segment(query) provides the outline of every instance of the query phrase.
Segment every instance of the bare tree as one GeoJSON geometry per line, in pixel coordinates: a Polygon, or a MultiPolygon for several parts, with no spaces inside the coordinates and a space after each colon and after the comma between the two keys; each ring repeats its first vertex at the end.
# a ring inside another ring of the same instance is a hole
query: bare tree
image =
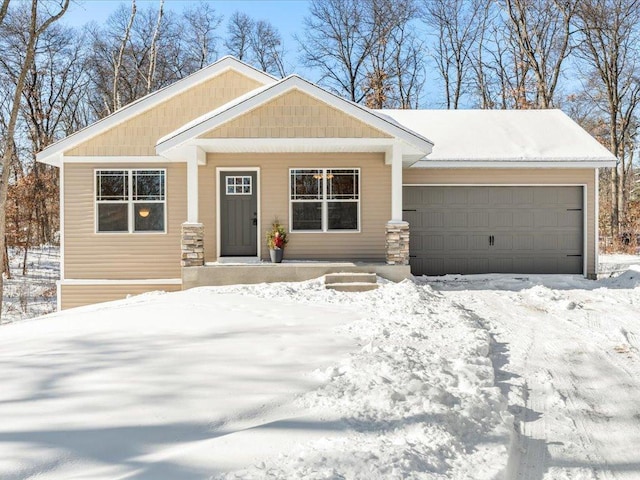
{"type": "Polygon", "coordinates": [[[9,5],[10,0],[3,0],[1,5],[0,3],[0,23],[1,25],[7,13],[9,5]]]}
{"type": "Polygon", "coordinates": [[[282,44],[282,40],[280,34],[274,26],[265,20],[259,20],[253,24],[253,28],[250,37],[250,43],[253,59],[260,68],[264,71],[282,77],[286,76],[286,70],[284,64],[284,57],[285,53],[282,44]]]}
{"type": "Polygon", "coordinates": [[[527,63],[530,73],[534,76],[535,95],[532,104],[540,108],[551,108],[554,104],[554,94],[562,71],[561,67],[570,52],[571,21],[574,14],[577,0],[503,0],[508,20],[507,24],[518,43],[520,54],[524,57],[519,61],[527,63]]]}
{"type": "Polygon", "coordinates": [[[132,0],[131,8],[131,12],[128,23],[123,33],[123,37],[121,38],[119,50],[113,61],[113,70],[112,103],[110,113],[116,111],[122,106],[119,90],[120,71],[123,63],[125,50],[130,36],[137,9],[135,0],[132,0]]]}
{"type": "Polygon", "coordinates": [[[424,0],[424,16],[426,24],[433,29],[432,35],[435,39],[434,52],[433,56],[439,73],[444,83],[445,104],[447,109],[458,109],[463,96],[467,94],[472,82],[471,77],[473,73],[473,52],[477,50],[485,28],[488,8],[486,4],[489,0],[424,0]]]}
{"type": "MultiPolygon", "coordinates": [[[[62,17],[69,7],[69,0],[64,0],[56,11],[41,13],[38,9],[39,5],[43,3],[42,0],[32,0],[29,9],[25,8],[16,10],[15,15],[23,15],[22,27],[26,30],[25,34],[27,39],[23,56],[20,61],[20,68],[11,97],[10,108],[2,141],[4,148],[1,165],[2,169],[0,180],[0,252],[5,250],[6,215],[7,197],[11,167],[11,163],[15,156],[15,140],[16,130],[26,78],[34,60],[37,40],[51,25],[62,17]]],[[[0,274],[0,291],[3,286],[3,279],[0,274]]],[[[2,300],[0,296],[0,313],[2,310],[2,300]]],[[[45,5],[45,10],[48,10],[48,5],[45,5]]]]}
{"type": "Polygon", "coordinates": [[[254,27],[254,22],[247,14],[237,11],[230,18],[228,26],[228,35],[225,41],[225,46],[230,54],[241,60],[246,61],[251,48],[251,38],[254,27]]]}
{"type": "Polygon", "coordinates": [[[640,102],[640,51],[637,47],[640,43],[640,0],[581,0],[577,10],[577,23],[580,33],[580,43],[579,52],[590,68],[597,81],[593,82],[587,92],[596,105],[601,108],[608,131],[607,145],[618,161],[616,168],[611,170],[611,208],[609,225],[613,237],[619,237],[626,215],[626,206],[630,187],[629,180],[632,176],[633,154],[635,147],[635,135],[638,127],[636,118],[638,106],[640,102]]]}
{"type": "Polygon", "coordinates": [[[218,56],[217,47],[217,43],[219,38],[216,32],[222,21],[222,17],[218,15],[214,9],[207,3],[199,3],[194,7],[186,9],[183,14],[184,21],[186,29],[189,34],[183,36],[184,38],[187,61],[190,67],[189,70],[194,71],[202,68],[213,61],[218,56]]]}
{"type": "Polygon", "coordinates": [[[156,71],[157,57],[157,45],[161,27],[162,20],[164,12],[164,0],[160,0],[160,5],[158,11],[157,21],[153,33],[149,54],[149,61],[146,86],[146,94],[150,93],[154,88],[154,79],[156,71]]]}
{"type": "Polygon", "coordinates": [[[297,38],[302,54],[302,64],[319,71],[320,77],[319,81],[331,89],[355,102],[363,101],[367,93],[366,83],[367,65],[373,44],[374,33],[366,22],[365,0],[311,0],[309,16],[304,19],[305,32],[302,37],[297,38]]]}

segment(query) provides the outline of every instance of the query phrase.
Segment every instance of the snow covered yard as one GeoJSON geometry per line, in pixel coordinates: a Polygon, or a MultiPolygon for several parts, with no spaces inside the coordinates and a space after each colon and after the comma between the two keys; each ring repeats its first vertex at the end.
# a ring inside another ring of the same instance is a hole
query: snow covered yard
{"type": "Polygon", "coordinates": [[[379,290],[362,294],[347,294],[325,290],[321,282],[200,289],[170,294],[151,294],[0,326],[0,479],[193,478],[359,478],[366,479],[443,478],[494,479],[505,468],[512,420],[499,389],[495,387],[487,332],[431,288],[408,283],[383,285],[379,290]]]}
{"type": "Polygon", "coordinates": [[[3,310],[0,322],[9,322],[25,318],[29,318],[49,313],[56,310],[56,287],[55,283],[59,278],[59,247],[46,245],[30,248],[27,257],[27,268],[26,275],[22,275],[22,269],[24,261],[24,250],[20,248],[9,248],[9,261],[12,277],[4,280],[4,295],[3,310]]]}
{"type": "MultiPolygon", "coordinates": [[[[429,284],[448,299],[467,311],[468,315],[490,331],[494,340],[492,352],[498,382],[509,401],[509,409],[515,416],[519,436],[511,457],[507,478],[528,480],[585,479],[640,479],[640,301],[640,265],[631,267],[619,276],[595,282],[572,276],[507,276],[495,275],[434,279],[429,284]]],[[[612,263],[629,262],[634,258],[616,258],[612,263]]]]}

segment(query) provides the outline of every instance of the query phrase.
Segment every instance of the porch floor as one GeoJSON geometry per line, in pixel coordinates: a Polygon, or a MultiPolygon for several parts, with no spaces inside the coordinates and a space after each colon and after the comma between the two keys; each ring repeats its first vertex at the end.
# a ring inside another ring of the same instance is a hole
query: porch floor
{"type": "Polygon", "coordinates": [[[182,288],[187,289],[202,286],[210,286],[302,281],[314,279],[330,273],[373,273],[392,281],[399,281],[411,277],[409,265],[389,265],[383,262],[318,261],[286,260],[278,264],[260,260],[256,257],[223,257],[217,262],[198,267],[182,267],[182,288]]]}

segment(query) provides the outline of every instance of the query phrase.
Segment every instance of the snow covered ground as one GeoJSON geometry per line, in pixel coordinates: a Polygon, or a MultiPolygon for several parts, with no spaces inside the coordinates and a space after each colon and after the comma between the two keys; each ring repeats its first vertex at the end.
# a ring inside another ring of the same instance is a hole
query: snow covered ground
{"type": "Polygon", "coordinates": [[[27,259],[27,268],[26,275],[22,275],[22,269],[24,261],[24,250],[20,248],[9,248],[9,261],[12,277],[4,280],[4,298],[2,315],[0,319],[3,323],[50,313],[56,310],[56,287],[55,283],[59,278],[59,247],[46,245],[29,249],[27,259]]]}
{"type": "Polygon", "coordinates": [[[498,383],[508,398],[509,411],[516,416],[517,441],[511,455],[507,478],[528,480],[585,479],[640,479],[640,331],[640,262],[619,276],[594,282],[577,277],[561,276],[526,276],[512,277],[495,275],[438,279],[430,284],[491,332],[494,342],[492,353],[498,383]]]}
{"type": "Polygon", "coordinates": [[[354,294],[325,290],[322,281],[208,288],[166,294],[159,292],[0,326],[0,479],[9,479],[332,479],[640,479],[640,308],[640,266],[631,267],[619,276],[592,281],[576,276],[452,276],[382,284],[377,291],[354,294]]]}

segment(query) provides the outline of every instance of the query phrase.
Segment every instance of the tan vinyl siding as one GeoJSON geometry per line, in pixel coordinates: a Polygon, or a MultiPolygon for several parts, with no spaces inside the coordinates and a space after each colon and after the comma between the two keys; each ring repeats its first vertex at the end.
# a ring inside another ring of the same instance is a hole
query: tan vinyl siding
{"type": "Polygon", "coordinates": [[[205,251],[206,261],[216,261],[216,167],[260,167],[260,204],[261,212],[259,232],[263,259],[269,258],[264,233],[276,217],[289,228],[289,168],[361,168],[361,231],[356,233],[290,233],[285,255],[286,259],[345,259],[354,260],[363,259],[385,261],[385,223],[391,219],[391,167],[384,164],[384,153],[307,153],[301,154],[287,153],[283,154],[208,154],[207,167],[200,167],[199,176],[200,201],[199,206],[200,217],[205,226],[205,251]]]}
{"type": "Polygon", "coordinates": [[[594,275],[596,271],[595,258],[595,223],[598,216],[594,213],[596,196],[595,181],[595,174],[593,169],[562,169],[558,168],[504,169],[485,168],[427,169],[410,168],[403,171],[403,184],[435,184],[450,185],[463,184],[474,185],[493,184],[497,185],[506,184],[535,184],[539,185],[552,184],[587,185],[586,196],[586,225],[587,243],[585,249],[585,253],[587,257],[587,275],[594,275]]]}
{"type": "Polygon", "coordinates": [[[129,295],[136,295],[152,291],[164,291],[169,292],[181,290],[181,285],[167,284],[148,284],[146,285],[61,285],[61,309],[65,309],[98,303],[124,299],[129,295]]]}
{"type": "Polygon", "coordinates": [[[66,152],[65,156],[112,156],[131,155],[142,156],[155,155],[155,147],[158,139],[194,119],[260,86],[258,82],[231,69],[182,93],[91,139],[66,152]]]}
{"type": "Polygon", "coordinates": [[[257,108],[214,129],[198,138],[390,138],[388,135],[337,109],[299,90],[293,90],[282,95],[257,108]]]}
{"type": "Polygon", "coordinates": [[[65,279],[130,279],[181,278],[180,259],[181,224],[187,219],[186,165],[182,163],[178,164],[74,164],[67,163],[64,167],[64,186],[65,242],[64,265],[65,279]],[[94,170],[101,168],[115,169],[144,168],[165,168],[167,172],[166,182],[167,194],[167,233],[95,233],[94,170]]]}

